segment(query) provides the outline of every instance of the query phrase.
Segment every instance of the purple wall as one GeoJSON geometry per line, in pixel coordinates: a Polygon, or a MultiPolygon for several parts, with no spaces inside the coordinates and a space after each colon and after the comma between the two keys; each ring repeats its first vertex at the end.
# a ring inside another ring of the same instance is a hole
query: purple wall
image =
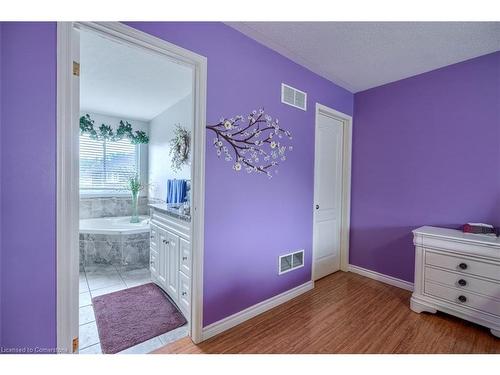
{"type": "Polygon", "coordinates": [[[466,222],[486,222],[500,225],[500,173],[498,167],[500,160],[500,52],[498,52],[355,94],[353,149],[350,260],[352,264],[409,281],[413,281],[414,253],[411,230],[423,225],[457,227],[466,222]]]}
{"type": "Polygon", "coordinates": [[[294,148],[287,161],[280,166],[279,174],[270,181],[267,177],[234,172],[228,163],[216,157],[212,144],[213,136],[207,132],[206,179],[205,254],[204,269],[204,324],[207,325],[252,305],[310,280],[312,229],[314,142],[314,103],[318,102],[352,115],[353,99],[352,94],[226,26],[219,23],[130,23],[129,25],[208,57],[208,88],[207,121],[215,124],[221,116],[234,116],[263,106],[268,114],[279,118],[282,125],[292,131],[294,136],[294,148]],[[305,249],[305,268],[281,276],[277,276],[277,260],[279,255],[295,249],[305,249]],[[280,97],[281,81],[308,92],[308,112],[281,104],[280,97]]]}
{"type": "Polygon", "coordinates": [[[1,148],[1,233],[1,253],[2,345],[6,347],[54,347],[56,336],[55,320],[56,316],[56,276],[55,272],[56,196],[56,28],[54,23],[4,23],[2,27],[2,63],[1,80],[2,102],[1,123],[2,127],[1,148]]]}
{"type": "MultiPolygon", "coordinates": [[[[314,120],[314,103],[318,102],[351,115],[353,111],[353,94],[316,75],[221,23],[133,23],[132,26],[208,57],[208,89],[207,122],[214,123],[222,116],[231,116],[263,107],[294,134],[294,149],[273,180],[260,176],[234,172],[228,163],[217,158],[211,144],[212,136],[207,134],[204,302],[204,325],[209,324],[286,290],[310,280],[312,233],[314,120]],[[277,277],[277,258],[279,254],[302,248],[306,250],[305,268],[277,277]],[[280,82],[286,82],[308,93],[308,112],[280,104],[280,82]]],[[[3,93],[2,176],[2,215],[10,219],[2,222],[2,252],[3,346],[55,346],[56,272],[55,268],[56,80],[56,24],[9,24],[4,27],[2,86],[3,93]]]]}

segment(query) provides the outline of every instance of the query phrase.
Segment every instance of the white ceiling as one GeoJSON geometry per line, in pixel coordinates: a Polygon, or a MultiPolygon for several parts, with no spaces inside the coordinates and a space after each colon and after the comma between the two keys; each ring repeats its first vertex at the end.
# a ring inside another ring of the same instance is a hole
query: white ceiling
{"type": "Polygon", "coordinates": [[[192,70],[188,67],[176,63],[162,56],[137,48],[106,39],[94,33],[81,31],[80,48],[80,104],[81,110],[145,121],[149,121],[170,106],[188,95],[192,89],[192,70]]]}
{"type": "Polygon", "coordinates": [[[448,65],[500,50],[500,22],[228,22],[227,24],[303,66],[352,92],[357,92],[439,68],[448,65]]]}

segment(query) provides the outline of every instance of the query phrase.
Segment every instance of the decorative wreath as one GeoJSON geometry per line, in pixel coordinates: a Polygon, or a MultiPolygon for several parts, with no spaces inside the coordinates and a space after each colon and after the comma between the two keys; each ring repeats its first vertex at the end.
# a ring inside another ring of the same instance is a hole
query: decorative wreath
{"type": "Polygon", "coordinates": [[[170,148],[169,153],[172,157],[172,168],[175,170],[180,170],[183,165],[188,165],[190,161],[190,155],[191,133],[189,130],[183,127],[179,124],[176,124],[174,131],[174,138],[171,139],[170,144],[170,148]]]}
{"type": "Polygon", "coordinates": [[[120,120],[119,127],[114,131],[110,125],[102,124],[99,126],[98,130],[94,129],[94,120],[87,114],[80,117],[80,128],[81,134],[88,134],[91,139],[97,140],[118,141],[126,138],[130,140],[132,144],[146,144],[149,142],[149,138],[145,132],[137,130],[133,132],[132,126],[129,122],[120,120]]]}

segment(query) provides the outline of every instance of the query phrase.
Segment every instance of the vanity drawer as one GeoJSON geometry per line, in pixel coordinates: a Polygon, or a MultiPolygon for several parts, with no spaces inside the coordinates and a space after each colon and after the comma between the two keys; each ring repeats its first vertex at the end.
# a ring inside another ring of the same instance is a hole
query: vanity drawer
{"type": "Polygon", "coordinates": [[[500,264],[489,263],[458,256],[454,256],[446,255],[427,250],[425,253],[425,264],[440,267],[459,272],[463,274],[467,274],[480,276],[500,281],[500,264]]]}
{"type": "Polygon", "coordinates": [[[179,245],[180,243],[180,248],[179,267],[180,271],[184,273],[186,276],[190,277],[191,275],[191,265],[192,261],[191,252],[191,248],[190,243],[186,240],[182,238],[180,238],[179,245]]]}
{"type": "Polygon", "coordinates": [[[157,250],[158,248],[158,228],[156,225],[152,224],[150,226],[150,247],[157,250]]]}
{"type": "Polygon", "coordinates": [[[483,296],[478,295],[473,293],[440,285],[430,282],[425,282],[425,294],[443,299],[460,306],[472,308],[486,312],[495,315],[500,316],[500,301],[483,296]]]}
{"type": "Polygon", "coordinates": [[[178,304],[181,310],[185,316],[189,319],[191,309],[190,305],[191,299],[191,282],[190,278],[186,276],[183,272],[179,272],[179,297],[178,304]]]}
{"type": "Polygon", "coordinates": [[[487,296],[497,298],[500,302],[500,283],[479,279],[475,277],[458,273],[451,272],[430,267],[425,267],[425,281],[432,281],[467,291],[483,294],[487,296]]]}

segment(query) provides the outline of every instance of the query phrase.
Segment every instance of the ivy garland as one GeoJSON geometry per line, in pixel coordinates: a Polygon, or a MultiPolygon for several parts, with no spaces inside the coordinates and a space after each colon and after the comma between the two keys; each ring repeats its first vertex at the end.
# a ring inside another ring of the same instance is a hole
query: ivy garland
{"type": "Polygon", "coordinates": [[[87,114],[80,117],[80,128],[81,134],[88,134],[92,140],[106,140],[114,142],[127,138],[131,141],[132,144],[146,144],[149,142],[149,138],[144,131],[133,131],[132,126],[129,122],[120,120],[120,124],[115,133],[110,125],[101,124],[98,129],[99,130],[94,129],[94,120],[87,114]]]}

